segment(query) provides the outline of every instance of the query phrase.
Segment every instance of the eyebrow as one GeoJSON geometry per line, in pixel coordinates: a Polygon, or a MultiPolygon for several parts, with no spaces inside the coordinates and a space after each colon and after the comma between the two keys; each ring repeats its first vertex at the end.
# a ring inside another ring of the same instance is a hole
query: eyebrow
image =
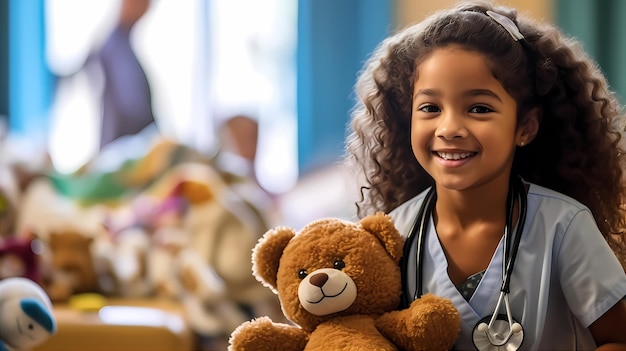
{"type": "MultiPolygon", "coordinates": [[[[468,97],[481,96],[485,96],[492,97],[496,99],[502,103],[502,100],[497,94],[492,91],[488,89],[473,89],[467,91],[463,93],[463,96],[468,97]]],[[[419,95],[433,96],[437,96],[441,95],[439,91],[432,89],[422,89],[418,90],[414,97],[414,101],[419,95]]]]}

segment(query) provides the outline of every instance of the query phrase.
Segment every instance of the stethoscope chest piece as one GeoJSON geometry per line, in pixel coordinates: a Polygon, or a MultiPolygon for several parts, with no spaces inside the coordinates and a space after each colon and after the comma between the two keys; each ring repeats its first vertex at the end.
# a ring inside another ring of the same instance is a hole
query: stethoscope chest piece
{"type": "Polygon", "coordinates": [[[510,324],[506,316],[501,314],[495,319],[490,328],[488,325],[492,316],[487,316],[477,323],[472,336],[474,344],[477,350],[486,351],[514,351],[519,349],[523,341],[524,331],[519,323],[510,324]]]}

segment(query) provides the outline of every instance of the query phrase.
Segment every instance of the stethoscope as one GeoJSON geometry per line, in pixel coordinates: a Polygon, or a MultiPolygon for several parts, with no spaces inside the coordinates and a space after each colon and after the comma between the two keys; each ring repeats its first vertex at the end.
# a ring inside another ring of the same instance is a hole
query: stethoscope
{"type": "MultiPolygon", "coordinates": [[[[510,282],[526,216],[527,204],[527,199],[523,183],[519,177],[512,177],[507,200],[507,215],[504,233],[505,243],[503,253],[502,285],[495,309],[492,315],[482,318],[474,327],[472,337],[474,345],[477,350],[518,350],[523,342],[524,332],[521,324],[512,317],[509,301],[510,282]],[[520,200],[519,212],[519,218],[514,238],[510,236],[515,200],[516,196],[520,200]],[[499,310],[504,302],[505,314],[500,314],[499,310]]],[[[405,260],[402,264],[402,277],[405,289],[408,289],[408,273],[406,268],[412,247],[416,244],[415,272],[417,276],[416,287],[412,300],[409,300],[410,292],[404,291],[403,297],[405,306],[422,295],[423,283],[422,268],[425,240],[429,221],[436,202],[436,195],[434,185],[428,192],[419,210],[413,225],[404,245],[404,254],[405,260]]]]}

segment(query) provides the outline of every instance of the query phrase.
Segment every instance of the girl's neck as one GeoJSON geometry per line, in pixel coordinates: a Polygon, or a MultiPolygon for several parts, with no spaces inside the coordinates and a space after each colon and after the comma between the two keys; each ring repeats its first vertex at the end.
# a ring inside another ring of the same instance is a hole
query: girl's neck
{"type": "Polygon", "coordinates": [[[435,223],[443,222],[448,225],[452,225],[460,229],[464,229],[480,223],[500,223],[504,224],[506,219],[506,202],[508,194],[509,184],[508,177],[506,181],[502,180],[496,180],[474,188],[460,191],[445,189],[441,187],[437,186],[437,201],[434,213],[435,223]]]}

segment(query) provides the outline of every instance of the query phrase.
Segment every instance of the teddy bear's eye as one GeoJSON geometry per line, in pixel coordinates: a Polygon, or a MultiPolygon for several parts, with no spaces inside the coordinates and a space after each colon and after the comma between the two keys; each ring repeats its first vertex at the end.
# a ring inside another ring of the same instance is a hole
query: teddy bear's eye
{"type": "Polygon", "coordinates": [[[344,261],[340,259],[339,259],[334,262],[333,267],[338,270],[342,270],[346,266],[344,261]]]}
{"type": "Polygon", "coordinates": [[[302,269],[298,272],[298,276],[300,279],[304,279],[308,274],[308,273],[306,269],[302,269]]]}

